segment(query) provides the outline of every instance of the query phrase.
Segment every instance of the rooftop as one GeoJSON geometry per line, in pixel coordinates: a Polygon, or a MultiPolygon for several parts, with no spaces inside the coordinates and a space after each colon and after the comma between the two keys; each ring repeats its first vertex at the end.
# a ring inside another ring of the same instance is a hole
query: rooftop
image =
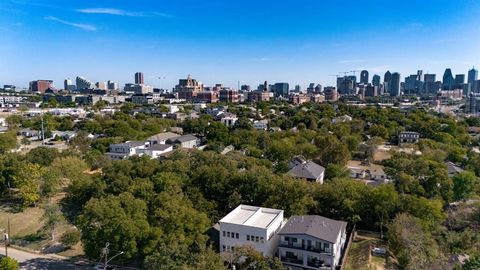
{"type": "Polygon", "coordinates": [[[314,215],[310,215],[306,216],[291,216],[287,223],[281,230],[278,234],[302,234],[311,236],[320,239],[325,240],[331,243],[335,243],[337,239],[339,234],[346,229],[347,222],[339,221],[320,216],[314,215]]]}
{"type": "Polygon", "coordinates": [[[164,132],[152,136],[148,138],[148,141],[165,141],[172,138],[180,137],[181,136],[177,134],[172,132],[164,132]]]}
{"type": "Polygon", "coordinates": [[[317,179],[325,170],[325,168],[311,161],[306,161],[305,163],[299,164],[292,168],[288,173],[290,175],[294,177],[304,178],[309,179],[317,179]]]}
{"type": "Polygon", "coordinates": [[[233,210],[223,218],[219,221],[222,223],[229,223],[234,224],[254,227],[261,228],[268,228],[273,221],[279,217],[283,219],[283,210],[274,209],[252,206],[244,205],[240,205],[233,210]]]}

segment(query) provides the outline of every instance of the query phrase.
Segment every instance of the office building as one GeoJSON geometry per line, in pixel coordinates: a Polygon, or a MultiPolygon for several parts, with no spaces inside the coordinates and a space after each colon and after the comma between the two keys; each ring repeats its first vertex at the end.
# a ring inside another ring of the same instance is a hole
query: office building
{"type": "Polygon", "coordinates": [[[349,95],[356,94],[356,76],[343,76],[345,77],[341,77],[337,78],[337,85],[338,93],[342,95],[349,95]]]}
{"type": "Polygon", "coordinates": [[[141,84],[135,84],[127,83],[129,84],[125,84],[124,91],[124,92],[136,94],[146,94],[154,92],[151,86],[149,86],[141,84]]]}
{"type": "Polygon", "coordinates": [[[250,92],[251,90],[251,86],[249,85],[242,85],[241,87],[241,91],[250,92]]]}
{"type": "Polygon", "coordinates": [[[380,87],[380,83],[381,77],[379,75],[375,74],[372,79],[372,85],[375,86],[380,87]]]}
{"type": "Polygon", "coordinates": [[[473,92],[477,92],[476,85],[476,83],[475,83],[478,79],[478,70],[477,70],[474,68],[472,68],[468,73],[468,81],[467,81],[470,87],[470,91],[473,92]]]}
{"type": "Polygon", "coordinates": [[[308,87],[307,88],[307,94],[314,93],[315,91],[315,83],[310,83],[308,87]]]}
{"type": "Polygon", "coordinates": [[[237,91],[229,88],[225,88],[219,91],[219,98],[220,102],[233,103],[238,103],[239,101],[239,96],[237,91]]]}
{"type": "Polygon", "coordinates": [[[390,89],[392,77],[392,75],[390,71],[387,71],[384,76],[384,92],[386,93],[390,93],[390,89]]]}
{"type": "Polygon", "coordinates": [[[401,94],[400,81],[401,83],[401,77],[400,73],[396,72],[391,75],[390,88],[390,96],[400,96],[401,94]]]}
{"type": "Polygon", "coordinates": [[[108,90],[118,90],[119,88],[118,83],[113,81],[111,81],[109,80],[107,84],[108,84],[108,90]]]}
{"type": "Polygon", "coordinates": [[[32,92],[40,93],[44,93],[49,89],[54,89],[53,80],[37,80],[35,81],[31,81],[30,84],[29,90],[32,92]]]}
{"type": "Polygon", "coordinates": [[[444,73],[443,78],[442,85],[442,89],[447,90],[451,90],[454,88],[455,84],[455,80],[453,76],[452,72],[450,68],[447,68],[444,73]]]}
{"type": "Polygon", "coordinates": [[[139,72],[135,73],[135,84],[144,84],[144,76],[142,72],[139,72]]]}
{"type": "Polygon", "coordinates": [[[179,84],[175,86],[175,90],[174,91],[178,96],[179,99],[185,99],[190,100],[197,95],[198,92],[203,91],[203,84],[200,82],[194,79],[189,75],[188,75],[187,79],[181,79],[179,80],[179,84]]]}
{"type": "Polygon", "coordinates": [[[336,88],[331,86],[328,86],[324,88],[324,92],[325,100],[327,101],[331,101],[333,102],[338,101],[339,96],[336,88]]]}
{"type": "Polygon", "coordinates": [[[70,78],[66,78],[64,81],[64,90],[70,91],[74,91],[76,88],[75,84],[73,84],[73,82],[70,78]]]}
{"type": "Polygon", "coordinates": [[[83,77],[79,76],[77,76],[76,79],[76,90],[92,89],[93,88],[93,84],[90,81],[83,77]]]}
{"type": "Polygon", "coordinates": [[[97,82],[95,85],[96,89],[103,90],[107,90],[107,88],[108,88],[106,83],[104,82],[97,82]]]}
{"type": "Polygon", "coordinates": [[[309,216],[292,216],[279,232],[280,240],[278,251],[278,255],[285,268],[306,270],[311,269],[336,269],[340,264],[347,240],[347,223],[320,216],[311,215],[309,216]]]}
{"type": "Polygon", "coordinates": [[[285,97],[285,98],[289,96],[289,84],[287,83],[275,83],[274,88],[275,97],[285,97]]]}
{"type": "Polygon", "coordinates": [[[236,247],[245,246],[250,246],[259,252],[264,256],[274,256],[277,250],[279,239],[277,234],[284,224],[283,217],[283,210],[272,209],[245,205],[240,205],[224,217],[219,221],[220,233],[220,239],[219,246],[220,252],[233,252],[236,247]]]}
{"type": "Polygon", "coordinates": [[[360,74],[360,83],[366,84],[369,83],[369,74],[367,70],[362,70],[360,74]]]}
{"type": "Polygon", "coordinates": [[[405,78],[404,90],[405,94],[416,94],[417,78],[419,76],[415,75],[411,75],[405,78]]]}

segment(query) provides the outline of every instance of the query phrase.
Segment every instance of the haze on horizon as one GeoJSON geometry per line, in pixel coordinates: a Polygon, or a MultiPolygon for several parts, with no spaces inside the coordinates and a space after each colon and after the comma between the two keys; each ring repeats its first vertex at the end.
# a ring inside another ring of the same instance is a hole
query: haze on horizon
{"type": "Polygon", "coordinates": [[[289,82],[291,87],[298,83],[304,88],[311,82],[334,86],[335,77],[339,72],[364,69],[382,76],[386,69],[402,73],[402,78],[421,69],[426,73],[436,73],[438,80],[447,66],[455,73],[466,73],[473,65],[480,65],[480,29],[476,26],[480,13],[480,2],[473,0],[458,1],[442,0],[371,1],[265,0],[217,0],[139,1],[115,0],[88,1],[76,0],[2,0],[0,23],[0,85],[13,84],[19,87],[28,87],[28,81],[40,79],[53,79],[58,88],[66,77],[83,76],[94,82],[112,80],[121,83],[132,82],[134,72],[143,71],[146,83],[156,87],[171,88],[181,79],[189,74],[208,85],[219,83],[236,87],[238,82],[254,86],[266,80],[270,82],[289,82]]]}

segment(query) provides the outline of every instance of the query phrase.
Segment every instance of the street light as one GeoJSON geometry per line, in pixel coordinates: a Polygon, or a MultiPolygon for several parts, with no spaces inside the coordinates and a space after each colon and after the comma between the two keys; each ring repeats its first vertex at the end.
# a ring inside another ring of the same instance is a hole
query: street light
{"type": "Polygon", "coordinates": [[[105,258],[104,265],[104,269],[106,270],[108,267],[108,263],[114,259],[115,258],[125,253],[122,251],[115,255],[109,259],[108,260],[108,255],[110,251],[108,247],[109,247],[110,243],[107,242],[105,248],[102,249],[102,253],[104,254],[105,258]]]}

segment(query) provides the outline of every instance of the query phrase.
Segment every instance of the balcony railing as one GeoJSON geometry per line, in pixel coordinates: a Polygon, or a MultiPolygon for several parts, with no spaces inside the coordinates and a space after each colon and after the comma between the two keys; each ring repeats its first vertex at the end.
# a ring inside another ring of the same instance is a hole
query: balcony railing
{"type": "Polygon", "coordinates": [[[313,246],[309,246],[300,244],[295,244],[282,241],[281,240],[280,247],[292,248],[295,249],[304,250],[317,253],[324,253],[331,254],[331,250],[328,249],[324,249],[313,246]]]}
{"type": "Polygon", "coordinates": [[[282,263],[283,262],[292,263],[294,264],[303,265],[303,259],[287,257],[283,256],[281,258],[282,263]]]}

